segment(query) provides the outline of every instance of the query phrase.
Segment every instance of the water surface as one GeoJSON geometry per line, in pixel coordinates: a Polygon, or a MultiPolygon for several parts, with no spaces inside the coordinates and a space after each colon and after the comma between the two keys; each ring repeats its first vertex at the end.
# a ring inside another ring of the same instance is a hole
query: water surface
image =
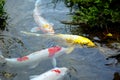
{"type": "MultiPolygon", "coordinates": [[[[41,50],[45,48],[51,47],[51,46],[55,45],[53,41],[51,39],[47,39],[39,37],[32,36],[28,36],[20,33],[20,31],[30,31],[30,29],[38,25],[35,23],[32,15],[34,7],[35,1],[36,0],[6,0],[6,3],[5,8],[10,18],[8,20],[8,26],[7,26],[9,31],[5,31],[3,32],[3,36],[1,36],[1,52],[2,50],[4,56],[7,57],[18,57],[26,55],[31,53],[35,51],[41,50]]],[[[58,67],[67,67],[70,69],[70,73],[67,76],[66,75],[64,80],[112,80],[114,72],[120,72],[120,66],[107,66],[104,64],[108,63],[108,62],[98,49],[94,48],[76,48],[70,55],[66,55],[66,54],[57,58],[58,67]]],[[[43,17],[49,21],[50,22],[54,24],[54,28],[57,34],[58,33],[71,33],[69,29],[70,28],[66,28],[65,25],[60,23],[61,20],[67,20],[71,18],[67,15],[69,13],[69,9],[65,7],[64,3],[60,2],[62,3],[57,4],[56,8],[54,8],[54,4],[51,3],[51,0],[42,0],[40,4],[40,11],[43,17]]],[[[13,68],[3,65],[0,66],[0,71],[3,72],[8,72],[14,75],[15,76],[7,78],[6,76],[1,74],[0,78],[3,80],[29,80],[29,76],[34,75],[38,75],[52,68],[51,60],[47,60],[42,62],[37,67],[33,69],[29,69],[24,67],[19,69],[20,68],[13,68]]],[[[40,33],[42,32],[37,32],[40,33]]]]}

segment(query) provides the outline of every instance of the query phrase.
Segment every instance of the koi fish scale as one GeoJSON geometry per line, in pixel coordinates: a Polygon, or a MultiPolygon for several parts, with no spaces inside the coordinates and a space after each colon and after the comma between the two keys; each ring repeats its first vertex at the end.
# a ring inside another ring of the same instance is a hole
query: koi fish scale
{"type": "Polygon", "coordinates": [[[25,57],[17,58],[18,59],[16,60],[20,62],[25,61],[29,59],[27,56],[23,56],[25,57]]]}
{"type": "Polygon", "coordinates": [[[50,57],[54,56],[55,53],[61,50],[61,47],[57,46],[53,47],[52,47],[48,49],[49,54],[49,58],[50,57]]]}
{"type": "Polygon", "coordinates": [[[55,69],[51,71],[61,74],[60,73],[62,72],[58,69],[55,69]]]}

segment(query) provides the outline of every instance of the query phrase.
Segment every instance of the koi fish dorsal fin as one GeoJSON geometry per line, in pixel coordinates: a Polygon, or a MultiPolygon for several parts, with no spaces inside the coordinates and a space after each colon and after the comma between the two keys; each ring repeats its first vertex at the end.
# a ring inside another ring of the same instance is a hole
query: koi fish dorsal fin
{"type": "Polygon", "coordinates": [[[52,64],[55,69],[57,66],[57,62],[55,57],[53,57],[52,60],[52,64]]]}

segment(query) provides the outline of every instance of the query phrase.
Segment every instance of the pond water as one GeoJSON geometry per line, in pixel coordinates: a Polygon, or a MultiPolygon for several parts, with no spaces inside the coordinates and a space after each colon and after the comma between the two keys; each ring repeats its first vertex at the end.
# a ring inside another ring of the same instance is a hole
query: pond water
{"type": "MultiPolygon", "coordinates": [[[[52,46],[55,45],[56,45],[51,39],[47,39],[39,37],[32,36],[28,36],[21,33],[19,32],[22,31],[30,31],[30,29],[38,25],[34,22],[33,15],[32,17],[35,1],[36,0],[6,0],[6,3],[5,8],[9,16],[9,17],[8,21],[7,19],[8,25],[7,24],[8,31],[3,31],[2,35],[0,37],[0,48],[2,52],[5,57],[18,57],[22,56],[27,55],[35,51],[41,50],[52,46]]],[[[57,58],[57,63],[59,67],[67,67],[70,69],[70,73],[68,75],[67,74],[63,80],[113,80],[113,76],[115,72],[120,72],[120,65],[116,66],[106,66],[105,63],[106,65],[109,61],[105,59],[104,55],[102,55],[100,51],[96,48],[77,48],[71,53],[73,54],[66,55],[66,54],[57,58]]],[[[41,4],[40,9],[42,16],[50,22],[54,24],[54,28],[57,34],[58,33],[71,33],[69,28],[65,28],[67,27],[65,25],[60,23],[61,20],[67,20],[71,18],[67,15],[69,13],[69,9],[65,7],[64,3],[61,3],[63,2],[57,4],[56,8],[54,8],[54,4],[51,3],[51,0],[42,0],[40,4],[41,4]]],[[[46,61],[41,62],[37,67],[33,69],[29,69],[25,67],[21,68],[15,68],[9,67],[5,65],[0,65],[0,76],[1,80],[29,80],[29,76],[34,75],[38,75],[52,68],[52,65],[50,60],[46,60],[46,61]]],[[[40,33],[42,32],[37,32],[40,33]]]]}

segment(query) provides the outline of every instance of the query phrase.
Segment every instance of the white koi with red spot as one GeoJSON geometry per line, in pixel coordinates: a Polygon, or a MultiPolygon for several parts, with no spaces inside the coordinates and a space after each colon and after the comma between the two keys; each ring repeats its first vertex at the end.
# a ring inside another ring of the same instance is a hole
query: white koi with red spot
{"type": "Polygon", "coordinates": [[[10,66],[14,67],[29,66],[31,68],[33,68],[37,66],[40,62],[41,61],[52,58],[53,60],[53,66],[56,67],[56,59],[55,58],[63,54],[64,53],[65,53],[69,52],[69,48],[66,48],[58,46],[53,46],[55,47],[52,47],[39,51],[34,52],[28,55],[18,58],[4,58],[1,54],[0,57],[0,61],[1,63],[5,63],[10,66]]]}
{"type": "Polygon", "coordinates": [[[59,80],[63,78],[68,72],[68,68],[64,67],[60,67],[62,68],[55,68],[48,71],[40,75],[36,76],[31,76],[33,77],[29,79],[32,80],[59,80]]]}

